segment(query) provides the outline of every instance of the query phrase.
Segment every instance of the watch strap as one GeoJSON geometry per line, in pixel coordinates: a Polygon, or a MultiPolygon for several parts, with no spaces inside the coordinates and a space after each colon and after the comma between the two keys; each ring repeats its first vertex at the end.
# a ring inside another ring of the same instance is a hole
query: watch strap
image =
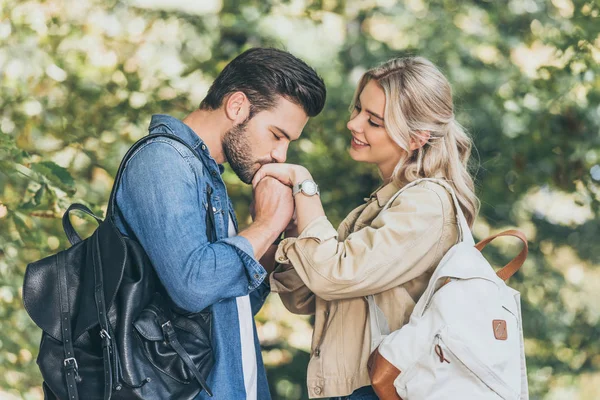
{"type": "Polygon", "coordinates": [[[307,179],[299,183],[294,184],[292,188],[292,193],[293,197],[297,196],[295,195],[301,192],[307,196],[320,195],[320,191],[318,185],[314,181],[310,179],[307,179]],[[311,194],[305,192],[302,188],[303,184],[307,182],[311,183],[315,186],[316,190],[316,192],[311,194]]]}
{"type": "Polygon", "coordinates": [[[294,198],[301,190],[301,184],[303,183],[297,183],[293,185],[292,190],[292,194],[294,198]]]}

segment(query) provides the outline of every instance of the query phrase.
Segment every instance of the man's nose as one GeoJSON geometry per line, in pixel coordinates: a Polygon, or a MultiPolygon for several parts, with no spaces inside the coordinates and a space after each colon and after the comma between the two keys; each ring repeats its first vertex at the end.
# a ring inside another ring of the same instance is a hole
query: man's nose
{"type": "Polygon", "coordinates": [[[277,147],[272,151],[271,155],[275,162],[280,163],[285,163],[287,156],[288,145],[287,143],[277,147]]]}

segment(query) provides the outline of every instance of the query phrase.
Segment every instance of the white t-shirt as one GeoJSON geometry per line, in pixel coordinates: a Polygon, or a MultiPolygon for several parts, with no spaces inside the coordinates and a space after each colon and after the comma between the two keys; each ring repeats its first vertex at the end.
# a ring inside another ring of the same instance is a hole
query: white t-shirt
{"type": "MultiPolygon", "coordinates": [[[[257,365],[255,344],[254,340],[253,317],[249,295],[236,297],[240,334],[243,372],[245,390],[247,400],[257,400],[257,365]]],[[[231,215],[229,219],[228,236],[231,237],[237,234],[231,215]]]]}

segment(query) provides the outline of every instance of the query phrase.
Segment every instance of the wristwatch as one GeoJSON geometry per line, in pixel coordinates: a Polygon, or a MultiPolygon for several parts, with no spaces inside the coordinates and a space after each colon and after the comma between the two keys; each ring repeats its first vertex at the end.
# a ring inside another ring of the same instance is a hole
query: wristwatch
{"type": "Polygon", "coordinates": [[[300,183],[294,185],[292,189],[293,197],[297,194],[301,192],[305,195],[310,196],[318,195],[320,194],[318,186],[313,180],[307,179],[300,183]]]}

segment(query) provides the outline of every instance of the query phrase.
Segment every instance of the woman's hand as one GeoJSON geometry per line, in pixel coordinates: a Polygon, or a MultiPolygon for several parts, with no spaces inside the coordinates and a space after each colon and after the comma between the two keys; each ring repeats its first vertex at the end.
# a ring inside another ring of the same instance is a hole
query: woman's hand
{"type": "MultiPolygon", "coordinates": [[[[288,186],[291,187],[308,179],[312,180],[312,177],[306,168],[298,165],[281,163],[264,164],[256,173],[252,183],[255,188],[264,177],[271,177],[288,186]]],[[[311,221],[319,217],[325,216],[319,196],[308,196],[297,194],[294,199],[296,218],[295,217],[296,227],[290,226],[286,230],[286,236],[292,237],[305,229],[311,221]]]]}
{"type": "Polygon", "coordinates": [[[307,179],[312,179],[310,172],[304,167],[299,165],[282,163],[270,163],[262,166],[256,173],[252,182],[254,188],[262,178],[269,176],[278,180],[282,183],[293,188],[293,185],[301,182],[307,179]]]}

